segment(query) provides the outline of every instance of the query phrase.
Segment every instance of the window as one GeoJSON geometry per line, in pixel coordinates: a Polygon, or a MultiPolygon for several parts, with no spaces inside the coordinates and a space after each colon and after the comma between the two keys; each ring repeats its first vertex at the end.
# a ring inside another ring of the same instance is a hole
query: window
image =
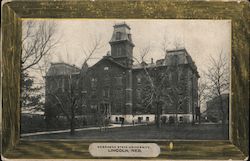
{"type": "Polygon", "coordinates": [[[136,96],[139,101],[141,98],[141,89],[137,89],[136,92],[136,96]]]}
{"type": "Polygon", "coordinates": [[[103,93],[102,91],[103,95],[103,97],[110,97],[110,90],[108,89],[103,89],[103,93]]]}
{"type": "Polygon", "coordinates": [[[149,117],[146,117],[146,121],[148,122],[149,121],[149,117]]]}
{"type": "Polygon", "coordinates": [[[121,38],[121,32],[116,32],[116,40],[120,40],[121,38]]]}
{"type": "Polygon", "coordinates": [[[87,94],[87,91],[86,90],[82,90],[81,93],[83,94],[87,94]]]}
{"type": "Polygon", "coordinates": [[[138,123],[142,123],[141,122],[143,119],[143,117],[138,117],[138,123]]]}
{"type": "Polygon", "coordinates": [[[184,74],[182,70],[179,70],[178,81],[182,81],[185,80],[184,74]]]}
{"type": "MultiPolygon", "coordinates": [[[[123,92],[121,88],[118,88],[114,90],[114,96],[113,94],[114,98],[114,99],[119,100],[123,99],[123,92]]],[[[118,106],[118,105],[117,104],[117,106],[118,106]]],[[[120,108],[120,105],[119,106],[120,108]]]]}
{"type": "Polygon", "coordinates": [[[92,89],[97,87],[97,78],[92,78],[91,81],[91,87],[92,89]]]}
{"type": "Polygon", "coordinates": [[[173,66],[178,65],[178,55],[173,55],[171,58],[172,65],[175,65],[173,66]]]}
{"type": "Polygon", "coordinates": [[[169,123],[171,124],[175,123],[175,120],[173,116],[170,116],[169,119],[169,123]]]}
{"type": "Polygon", "coordinates": [[[121,56],[121,47],[117,47],[116,50],[117,48],[117,56],[121,56]]]}
{"type": "Polygon", "coordinates": [[[167,117],[165,116],[161,116],[161,120],[163,124],[165,124],[167,120],[167,117]]]}
{"type": "Polygon", "coordinates": [[[115,117],[115,121],[118,122],[118,117],[115,117]]]}
{"type": "Polygon", "coordinates": [[[62,87],[62,92],[65,92],[65,88],[64,84],[65,86],[64,79],[62,77],[62,85],[61,89],[62,87]]]}
{"type": "Polygon", "coordinates": [[[120,86],[122,85],[122,77],[121,76],[113,78],[115,79],[115,83],[114,81],[115,85],[120,86]]]}
{"type": "Polygon", "coordinates": [[[93,110],[97,110],[97,105],[91,105],[91,109],[93,110]]]}
{"type": "Polygon", "coordinates": [[[169,78],[169,81],[172,81],[172,75],[170,71],[168,78],[169,78]]]}
{"type": "Polygon", "coordinates": [[[131,34],[128,34],[128,38],[131,42],[132,41],[131,34]]]}
{"type": "Polygon", "coordinates": [[[141,84],[141,78],[139,77],[137,77],[137,83],[140,84],[141,84]]]}
{"type": "Polygon", "coordinates": [[[103,85],[106,86],[110,86],[111,83],[109,75],[105,75],[103,81],[103,85]]]}
{"type": "Polygon", "coordinates": [[[180,123],[181,122],[183,122],[183,117],[181,115],[179,118],[180,123]]]}

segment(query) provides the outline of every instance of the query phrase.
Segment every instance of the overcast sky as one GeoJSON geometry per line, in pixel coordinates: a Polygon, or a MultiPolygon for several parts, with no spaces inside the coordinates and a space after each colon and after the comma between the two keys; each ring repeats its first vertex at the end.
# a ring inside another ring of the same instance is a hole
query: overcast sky
{"type": "Polygon", "coordinates": [[[54,51],[51,61],[56,62],[63,61],[81,67],[85,57],[83,50],[88,50],[90,47],[95,37],[101,37],[103,46],[104,47],[100,50],[92,57],[96,58],[91,60],[88,62],[91,66],[110,51],[110,47],[109,42],[111,38],[113,30],[113,25],[117,23],[126,22],[131,28],[132,39],[135,45],[134,52],[134,56],[138,58],[140,49],[150,45],[152,49],[146,58],[147,61],[154,57],[154,61],[164,58],[165,53],[161,49],[161,43],[166,36],[170,44],[168,48],[173,49],[176,41],[183,47],[185,47],[197,65],[199,71],[205,70],[208,65],[210,55],[211,56],[216,58],[221,50],[229,57],[231,48],[231,25],[230,20],[135,20],[101,19],[97,20],[89,19],[82,19],[73,20],[68,20],[55,20],[58,26],[58,34],[61,38],[60,43],[54,51]]]}
{"type": "Polygon", "coordinates": [[[134,52],[133,51],[134,56],[138,58],[140,54],[139,51],[149,45],[151,46],[150,52],[145,59],[149,62],[152,57],[155,63],[156,60],[164,58],[165,54],[162,50],[161,44],[165,36],[169,42],[168,50],[175,48],[175,42],[179,43],[181,47],[185,47],[197,65],[199,72],[205,71],[209,65],[210,57],[217,58],[221,50],[226,55],[229,61],[231,50],[231,24],[230,20],[154,20],[140,20],[104,19],[65,19],[61,20],[53,20],[57,25],[57,33],[56,37],[60,38],[60,42],[54,50],[52,54],[51,62],[65,62],[70,64],[74,64],[80,68],[85,59],[85,56],[82,51],[90,49],[95,37],[101,37],[103,47],[95,53],[94,58],[89,61],[88,64],[92,65],[102,58],[110,49],[109,41],[110,41],[113,31],[113,24],[126,22],[131,28],[132,39],[135,45],[134,52]]]}

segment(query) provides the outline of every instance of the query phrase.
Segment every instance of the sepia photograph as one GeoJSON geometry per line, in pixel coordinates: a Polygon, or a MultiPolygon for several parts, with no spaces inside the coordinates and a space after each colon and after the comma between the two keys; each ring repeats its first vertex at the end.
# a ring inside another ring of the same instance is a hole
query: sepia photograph
{"type": "Polygon", "coordinates": [[[231,33],[231,20],[214,20],[134,19],[48,19],[40,20],[24,19],[22,23],[21,89],[21,139],[46,140],[50,139],[103,140],[131,140],[135,141],[146,140],[229,140],[230,122],[230,83],[231,33]]]}

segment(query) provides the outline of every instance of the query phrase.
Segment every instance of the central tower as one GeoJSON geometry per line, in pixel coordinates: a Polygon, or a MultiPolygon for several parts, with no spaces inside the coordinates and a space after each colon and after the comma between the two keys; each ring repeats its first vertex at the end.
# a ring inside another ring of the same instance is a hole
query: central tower
{"type": "Polygon", "coordinates": [[[113,34],[111,39],[109,43],[110,43],[111,47],[111,55],[114,59],[117,62],[125,66],[131,68],[132,66],[133,60],[133,51],[134,45],[132,41],[130,30],[130,27],[124,22],[125,23],[116,24],[113,26],[114,28],[113,34]]]}
{"type": "Polygon", "coordinates": [[[116,62],[126,67],[127,67],[125,77],[126,82],[125,95],[125,102],[124,111],[123,115],[125,116],[125,120],[127,120],[126,116],[127,117],[131,116],[132,112],[132,73],[133,55],[133,51],[134,45],[132,41],[130,30],[130,28],[125,22],[123,23],[113,25],[114,29],[111,40],[110,39],[111,51],[111,55],[116,62]]]}

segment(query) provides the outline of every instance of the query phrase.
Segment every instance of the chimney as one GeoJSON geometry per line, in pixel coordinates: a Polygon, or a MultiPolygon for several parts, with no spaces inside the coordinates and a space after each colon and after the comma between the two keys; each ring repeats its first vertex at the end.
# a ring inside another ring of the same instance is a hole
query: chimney
{"type": "Polygon", "coordinates": [[[153,58],[151,58],[151,64],[155,63],[153,62],[153,58]]]}

